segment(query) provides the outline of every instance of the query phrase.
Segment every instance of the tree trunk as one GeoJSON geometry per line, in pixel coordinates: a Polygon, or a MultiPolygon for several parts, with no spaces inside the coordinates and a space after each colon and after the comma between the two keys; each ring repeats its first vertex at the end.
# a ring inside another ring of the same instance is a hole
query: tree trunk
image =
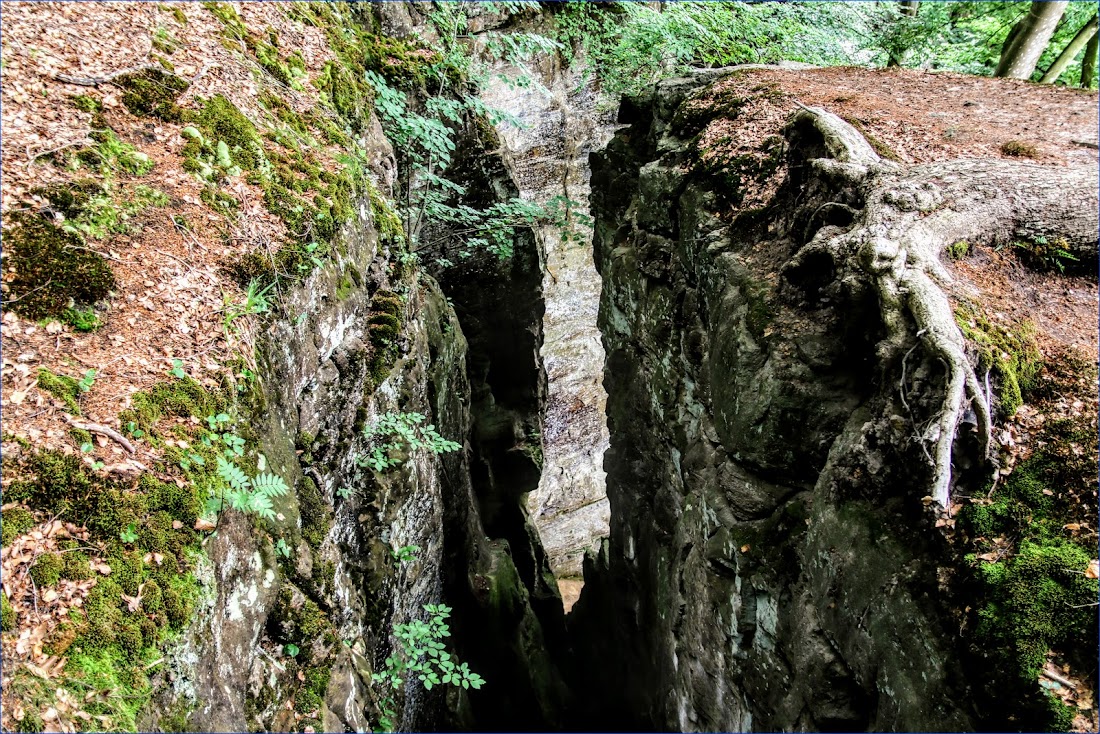
{"type": "Polygon", "coordinates": [[[1100,35],[1094,34],[1091,39],[1087,44],[1081,72],[1081,88],[1090,89],[1095,78],[1098,56],[1098,44],[1100,44],[1100,35]]]}
{"type": "Polygon", "coordinates": [[[1063,73],[1080,51],[1096,36],[1100,19],[1100,14],[1093,16],[1078,32],[1041,78],[1040,83],[1053,84],[1063,73]]]}
{"type": "Polygon", "coordinates": [[[1012,39],[1003,52],[994,76],[1021,79],[1028,79],[1034,71],[1039,58],[1048,44],[1069,2],[1037,2],[1032,2],[1029,12],[1012,31],[1012,39]]]}
{"type": "MultiPolygon", "coordinates": [[[[920,2],[919,0],[899,0],[898,5],[898,11],[903,17],[917,18],[920,2]]],[[[891,50],[888,57],[887,68],[896,67],[900,66],[908,49],[902,49],[896,54],[891,50]]]]}

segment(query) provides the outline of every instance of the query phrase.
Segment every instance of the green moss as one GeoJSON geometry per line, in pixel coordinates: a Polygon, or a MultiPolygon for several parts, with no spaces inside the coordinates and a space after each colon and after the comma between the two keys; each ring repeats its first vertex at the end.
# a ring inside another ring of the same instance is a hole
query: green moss
{"type": "Polygon", "coordinates": [[[0,594],[0,630],[5,632],[13,630],[16,625],[16,616],[15,611],[8,601],[6,594],[0,594]]]}
{"type": "Polygon", "coordinates": [[[959,241],[949,246],[944,251],[951,260],[962,260],[970,251],[970,243],[964,240],[963,241],[959,241]]]}
{"type": "Polygon", "coordinates": [[[75,95],[70,97],[70,101],[74,107],[82,111],[93,113],[98,113],[102,112],[104,108],[102,102],[94,97],[82,94],[83,95],[75,95]]]}
{"type": "Polygon", "coordinates": [[[145,473],[139,481],[139,488],[146,493],[149,511],[165,513],[169,519],[181,522],[185,528],[191,528],[202,513],[204,504],[203,499],[194,485],[186,484],[183,488],[172,482],[162,482],[151,474],[145,473]]]}
{"type": "Polygon", "coordinates": [[[333,638],[331,627],[325,614],[313,600],[297,591],[291,584],[284,584],[280,591],[276,606],[272,613],[271,622],[273,638],[283,644],[294,644],[300,648],[299,660],[304,663],[311,663],[313,656],[312,649],[315,641],[333,638]]]}
{"type": "Polygon", "coordinates": [[[239,207],[239,202],[234,196],[212,184],[204,187],[200,194],[200,200],[215,211],[224,215],[229,216],[237,211],[239,207]]]}
{"type": "Polygon", "coordinates": [[[61,578],[72,580],[86,580],[93,577],[93,573],[91,569],[88,557],[84,553],[77,551],[72,551],[61,554],[62,559],[61,578]]]}
{"type": "Polygon", "coordinates": [[[964,336],[978,351],[980,373],[991,371],[998,383],[998,399],[1000,411],[1005,417],[1011,417],[1022,403],[1025,392],[1033,386],[1035,378],[1042,366],[1042,355],[1039,350],[1033,322],[1026,320],[1012,326],[1002,326],[991,321],[975,307],[964,305],[956,308],[956,320],[964,336]]]}
{"type": "Polygon", "coordinates": [[[60,315],[73,304],[88,305],[106,298],[117,282],[104,257],[86,249],[79,238],[62,230],[40,217],[28,215],[12,215],[10,225],[4,233],[4,250],[6,266],[10,273],[8,307],[27,318],[36,320],[60,315]]]}
{"type": "Polygon", "coordinates": [[[148,116],[172,122],[179,122],[183,116],[183,111],[176,103],[178,99],[189,86],[188,82],[173,74],[152,67],[130,74],[126,74],[114,79],[113,83],[124,90],[121,101],[133,115],[148,116]]]}
{"type": "Polygon", "coordinates": [[[78,307],[65,309],[59,316],[59,320],[71,326],[75,331],[84,333],[94,331],[102,326],[102,322],[93,308],[89,307],[84,308],[78,307]]]}
{"type": "MultiPolygon", "coordinates": [[[[112,695],[97,697],[83,706],[91,715],[108,716],[110,724],[102,728],[115,731],[138,731],[137,716],[149,701],[152,691],[140,662],[115,645],[110,647],[93,646],[71,655],[66,670],[67,675],[83,689],[94,691],[110,691],[112,695]]],[[[123,635],[128,642],[140,642],[140,630],[137,625],[124,625],[127,631],[123,635]]]]}
{"type": "Polygon", "coordinates": [[[330,527],[327,505],[314,481],[308,477],[304,477],[299,485],[298,490],[299,508],[302,524],[302,537],[314,548],[319,547],[330,527]]]}
{"type": "Polygon", "coordinates": [[[224,412],[228,402],[220,391],[208,391],[189,377],[156,383],[149,391],[135,392],[131,398],[131,408],[120,413],[120,419],[123,424],[133,421],[136,426],[147,433],[151,432],[161,417],[197,417],[202,418],[224,412]]]}
{"type": "Polygon", "coordinates": [[[1002,154],[1012,157],[1023,157],[1035,159],[1040,157],[1039,149],[1033,144],[1025,141],[1015,140],[1010,140],[1002,144],[1001,149],[1002,154]]]}
{"type": "Polygon", "coordinates": [[[0,530],[2,530],[2,545],[7,546],[17,537],[27,531],[35,525],[34,515],[24,507],[15,506],[3,511],[0,523],[0,530]]]}
{"type": "Polygon", "coordinates": [[[58,375],[45,368],[39,368],[36,383],[38,388],[54,396],[63,402],[68,412],[74,415],[80,415],[78,399],[81,393],[76,379],[63,375],[58,375]]]}
{"type": "Polygon", "coordinates": [[[842,118],[858,131],[867,141],[875,152],[882,158],[899,163],[904,163],[893,149],[868,131],[864,123],[860,120],[853,118],[841,116],[842,118]]]}
{"type": "Polygon", "coordinates": [[[219,141],[224,141],[229,148],[233,162],[246,171],[256,170],[264,159],[262,143],[254,125],[230,100],[219,94],[206,101],[201,110],[192,120],[207,141],[215,145],[219,141]]]}
{"type": "Polygon", "coordinates": [[[36,733],[44,731],[45,724],[38,711],[34,709],[26,710],[23,720],[17,722],[17,732],[36,733]]]}
{"type": "Polygon", "coordinates": [[[63,563],[60,555],[52,552],[38,555],[30,570],[31,577],[39,588],[56,585],[60,579],[63,563]]]}
{"type": "Polygon", "coordinates": [[[383,331],[391,338],[395,336],[400,332],[401,322],[397,317],[387,313],[374,313],[368,319],[368,324],[387,327],[383,331]]]}
{"type": "Polygon", "coordinates": [[[1008,561],[986,564],[980,568],[982,578],[989,588],[991,599],[979,612],[979,636],[996,643],[995,649],[1007,653],[1022,680],[1032,682],[1037,678],[1051,648],[1084,643],[1090,635],[1095,639],[1096,610],[1093,606],[1099,590],[1096,579],[1086,578],[1083,573],[1090,561],[1089,553],[1069,541],[1056,540],[1045,543],[1022,542],[1017,555],[1008,561]]]}

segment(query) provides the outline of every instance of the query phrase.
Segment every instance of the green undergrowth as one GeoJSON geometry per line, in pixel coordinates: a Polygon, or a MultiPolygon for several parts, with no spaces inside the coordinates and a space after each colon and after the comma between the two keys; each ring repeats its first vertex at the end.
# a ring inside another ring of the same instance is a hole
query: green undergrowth
{"type": "Polygon", "coordinates": [[[40,589],[56,585],[60,579],[97,579],[84,601],[45,641],[45,652],[70,658],[60,685],[83,696],[91,694],[83,709],[94,716],[107,716],[107,722],[97,720],[92,727],[134,731],[136,712],[146,703],[151,691],[148,677],[160,657],[159,648],[189,623],[198,586],[190,574],[200,537],[192,528],[203,504],[194,485],[162,481],[149,473],[143,474],[135,487],[93,471],[77,457],[52,450],[27,451],[5,469],[14,480],[3,493],[3,503],[18,502],[23,513],[5,512],[5,525],[17,519],[17,527],[25,525],[27,507],[87,527],[90,541],[61,540],[58,553],[41,554],[31,568],[31,576],[40,589]],[[111,569],[108,574],[92,573],[88,545],[98,549],[95,555],[111,569]]]}
{"type": "Polygon", "coordinates": [[[331,675],[338,639],[325,611],[312,599],[287,582],[280,590],[277,602],[268,622],[268,631],[271,639],[282,645],[284,654],[289,655],[288,672],[299,682],[297,689],[291,695],[295,712],[302,718],[297,724],[299,732],[309,726],[322,731],[324,700],[331,675]]]}
{"type": "Polygon", "coordinates": [[[1033,451],[985,496],[982,492],[960,511],[959,520],[973,551],[967,558],[976,571],[978,595],[974,639],[999,669],[1009,674],[1009,683],[993,694],[996,700],[1012,700],[1025,718],[1015,723],[1025,729],[1063,731],[1074,716],[1062,703],[1042,692],[1036,682],[1050,650],[1063,655],[1081,675],[1095,670],[1098,582],[1084,574],[1096,552],[1095,522],[1098,425],[1094,409],[1067,414],[1058,408],[1096,390],[1096,368],[1086,357],[1067,351],[1050,356],[1029,382],[1023,398],[1039,412],[1051,414],[1030,439],[1033,451]]]}
{"type": "MultiPolygon", "coordinates": [[[[161,648],[190,623],[199,588],[192,572],[201,548],[195,522],[211,513],[211,500],[230,495],[218,467],[228,449],[239,448],[239,456],[231,461],[257,484],[256,458],[244,451],[245,440],[230,433],[231,381],[216,389],[206,389],[177,367],[184,376],[174,376],[131,396],[131,406],[120,415],[123,430],[135,441],[163,447],[163,459],[136,480],[118,480],[87,465],[80,457],[52,450],[34,451],[27,445],[16,456],[5,456],[4,475],[13,479],[3,492],[2,503],[11,505],[3,515],[4,540],[9,542],[33,524],[32,510],[88,528],[88,541],[60,540],[58,552],[39,555],[29,573],[41,590],[66,579],[97,579],[83,603],[46,641],[45,652],[70,659],[63,676],[54,683],[86,698],[83,708],[96,718],[89,727],[112,730],[135,730],[137,713],[147,704],[152,693],[150,678],[162,658],[161,648]]],[[[50,706],[50,694],[28,685],[28,702],[50,706]]],[[[318,573],[334,569],[315,562],[318,573]]]]}
{"type": "Polygon", "coordinates": [[[3,538],[0,542],[5,547],[11,544],[14,539],[27,531],[36,524],[32,513],[24,507],[14,506],[2,512],[2,519],[0,519],[0,534],[3,538]]]}
{"type": "Polygon", "coordinates": [[[978,308],[969,304],[957,306],[955,311],[956,321],[964,336],[977,353],[979,375],[989,372],[995,380],[997,388],[997,398],[1001,415],[1011,417],[1023,402],[1023,394],[1032,387],[1042,365],[1042,358],[1036,338],[1034,324],[1027,320],[1008,325],[997,324],[978,308]]]}

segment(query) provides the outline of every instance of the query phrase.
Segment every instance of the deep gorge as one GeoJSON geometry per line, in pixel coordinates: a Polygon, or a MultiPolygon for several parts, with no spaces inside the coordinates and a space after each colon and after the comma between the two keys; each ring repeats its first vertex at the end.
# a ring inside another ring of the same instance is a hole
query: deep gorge
{"type": "MultiPolygon", "coordinates": [[[[1013,598],[990,603],[978,543],[1019,533],[1016,505],[1002,510],[996,482],[1030,502],[1027,522],[1066,524],[1042,497],[1094,467],[1089,441],[1095,442],[1095,365],[1071,352],[1070,337],[1034,368],[1044,381],[1030,389],[1021,375],[1032,346],[984,301],[986,284],[961,264],[988,264],[1017,237],[1053,239],[1095,259],[1096,213],[1067,202],[1095,200],[1095,155],[1085,150],[1071,166],[1009,160],[902,162],[869,124],[801,102],[811,82],[828,88],[837,79],[795,64],[705,68],[618,99],[603,90],[581,47],[525,59],[494,54],[501,37],[552,33],[554,13],[542,7],[496,10],[475,6],[464,17],[463,45],[419,2],[295,9],[293,31],[310,30],[338,53],[325,69],[325,101],[357,127],[343,137],[356,192],[323,248],[313,241],[292,261],[303,275],[274,281],[270,308],[246,332],[256,357],[235,367],[231,382],[174,377],[203,395],[228,390],[243,441],[291,490],[275,498],[269,517],[226,509],[178,556],[195,595],[185,624],[154,645],[136,729],[155,731],[974,731],[1043,729],[1067,713],[1021,660],[1060,661],[1094,691],[1096,584],[1083,568],[1064,572],[1084,552],[1049,541],[1021,573],[1041,578],[1051,592],[1060,632],[1036,638],[1019,632],[1013,598]],[[409,625],[446,606],[449,629],[434,654],[444,649],[485,680],[483,688],[416,677],[417,669],[392,686],[377,675],[395,668],[409,625]],[[990,447],[1019,406],[1084,403],[1042,428],[1013,475],[990,447]],[[485,66],[478,83],[452,69],[433,78],[421,66],[444,46],[485,66]],[[447,142],[446,165],[419,157],[401,120],[431,120],[439,125],[420,138],[447,142]],[[539,214],[492,229],[469,213],[538,207],[539,214]],[[384,81],[341,85],[340,65],[384,81]],[[371,427],[402,426],[385,450],[371,427]]],[[[224,148],[269,151],[277,174],[230,168],[205,183],[224,196],[234,176],[283,176],[283,164],[263,145],[288,147],[294,125],[315,133],[325,126],[276,96],[289,93],[300,75],[261,88],[284,126],[224,148]]],[[[168,412],[145,426],[152,449],[196,447],[205,415],[168,412]]],[[[218,5],[205,11],[249,41],[241,52],[269,65],[250,22],[218,5]]],[[[1096,299],[1088,274],[1068,273],[1066,298],[1096,299]]],[[[15,500],[43,513],[27,486],[48,477],[17,474],[15,500]]],[[[1036,300],[1060,287],[1047,280],[1017,276],[1036,300]]],[[[158,477],[216,481],[157,462],[158,477]]],[[[304,164],[281,181],[330,182],[304,164]]],[[[191,147],[219,127],[197,116],[191,147]]],[[[118,602],[140,608],[143,584],[118,602]]]]}

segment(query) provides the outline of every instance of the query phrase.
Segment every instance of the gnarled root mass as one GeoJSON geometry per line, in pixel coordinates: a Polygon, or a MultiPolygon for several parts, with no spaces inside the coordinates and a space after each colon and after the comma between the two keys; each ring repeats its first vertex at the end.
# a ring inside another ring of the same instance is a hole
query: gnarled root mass
{"type": "Polygon", "coordinates": [[[932,497],[943,506],[948,506],[952,481],[952,453],[959,423],[968,409],[974,411],[983,460],[988,450],[992,420],[991,400],[966,355],[965,342],[943,287],[951,278],[939,260],[944,249],[957,242],[996,243],[1047,238],[1083,261],[1096,261],[1098,237],[1096,171],[1089,168],[1068,168],[995,160],[958,160],[907,168],[881,159],[859,132],[840,118],[820,108],[803,108],[793,116],[786,132],[810,152],[803,167],[827,187],[856,187],[865,205],[849,228],[824,227],[796,254],[794,267],[812,255],[826,253],[832,260],[867,274],[877,291],[886,335],[878,349],[885,362],[899,358],[917,337],[930,357],[938,359],[946,366],[945,392],[939,412],[922,437],[933,471],[932,497]]]}

